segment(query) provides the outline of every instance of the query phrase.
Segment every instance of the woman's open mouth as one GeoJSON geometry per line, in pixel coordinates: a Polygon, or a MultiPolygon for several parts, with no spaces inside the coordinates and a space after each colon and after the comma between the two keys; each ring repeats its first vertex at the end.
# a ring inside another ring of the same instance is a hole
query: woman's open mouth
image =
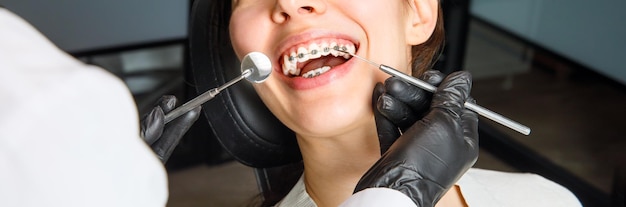
{"type": "Polygon", "coordinates": [[[315,78],[331,70],[336,66],[340,65],[348,61],[351,57],[350,55],[339,51],[346,51],[350,53],[356,53],[356,45],[350,41],[335,39],[320,39],[304,44],[297,45],[287,50],[282,56],[282,68],[284,76],[291,77],[315,78]]]}

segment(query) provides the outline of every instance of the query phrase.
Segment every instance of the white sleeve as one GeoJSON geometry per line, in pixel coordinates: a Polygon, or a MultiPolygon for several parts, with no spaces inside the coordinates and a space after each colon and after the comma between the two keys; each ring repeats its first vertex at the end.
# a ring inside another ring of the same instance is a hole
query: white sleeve
{"type": "Polygon", "coordinates": [[[558,184],[539,175],[530,173],[503,172],[483,169],[471,168],[457,183],[463,195],[464,199],[469,206],[476,206],[497,207],[501,206],[520,207],[525,207],[529,206],[538,207],[549,207],[558,206],[577,207],[582,206],[577,197],[570,191],[566,188],[558,184]]]}
{"type": "Polygon", "coordinates": [[[383,206],[406,207],[416,207],[415,203],[407,196],[399,191],[387,188],[369,188],[358,192],[354,194],[340,205],[340,207],[378,207],[383,206]]]}
{"type": "Polygon", "coordinates": [[[165,206],[168,198],[166,174],[163,166],[139,136],[139,122],[135,103],[128,89],[123,82],[103,69],[86,65],[59,50],[26,22],[5,9],[0,8],[0,92],[0,167],[0,206],[95,206],[99,207],[122,206],[165,206]]]}

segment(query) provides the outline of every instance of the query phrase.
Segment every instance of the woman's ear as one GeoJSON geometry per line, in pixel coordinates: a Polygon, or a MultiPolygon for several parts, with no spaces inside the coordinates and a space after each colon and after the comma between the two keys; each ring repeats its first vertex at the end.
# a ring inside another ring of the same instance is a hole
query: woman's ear
{"type": "Polygon", "coordinates": [[[436,25],[439,13],[438,15],[439,0],[408,0],[408,4],[409,8],[407,10],[408,13],[407,16],[408,19],[406,27],[406,40],[408,44],[412,45],[416,45],[421,44],[428,40],[432,34],[436,25]]]}

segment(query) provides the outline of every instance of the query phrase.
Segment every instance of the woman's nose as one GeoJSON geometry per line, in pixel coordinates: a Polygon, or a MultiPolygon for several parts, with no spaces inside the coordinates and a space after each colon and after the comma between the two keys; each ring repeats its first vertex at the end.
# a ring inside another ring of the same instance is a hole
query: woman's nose
{"type": "Polygon", "coordinates": [[[273,21],[277,23],[283,23],[288,21],[291,19],[295,19],[323,13],[326,11],[326,4],[325,0],[277,0],[272,16],[273,21]]]}

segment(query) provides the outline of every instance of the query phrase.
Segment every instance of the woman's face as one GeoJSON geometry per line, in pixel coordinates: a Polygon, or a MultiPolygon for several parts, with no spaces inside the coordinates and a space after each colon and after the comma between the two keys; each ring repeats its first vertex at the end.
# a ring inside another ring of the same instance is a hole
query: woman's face
{"type": "Polygon", "coordinates": [[[265,53],[273,62],[273,73],[264,83],[254,85],[255,89],[268,108],[286,125],[300,135],[319,137],[341,135],[360,128],[374,126],[371,103],[372,91],[376,82],[383,82],[388,76],[373,66],[332,49],[335,45],[346,49],[362,57],[391,66],[410,74],[410,38],[407,29],[412,25],[411,4],[404,0],[234,0],[230,27],[230,31],[233,48],[240,59],[248,53],[255,51],[265,53]]]}

